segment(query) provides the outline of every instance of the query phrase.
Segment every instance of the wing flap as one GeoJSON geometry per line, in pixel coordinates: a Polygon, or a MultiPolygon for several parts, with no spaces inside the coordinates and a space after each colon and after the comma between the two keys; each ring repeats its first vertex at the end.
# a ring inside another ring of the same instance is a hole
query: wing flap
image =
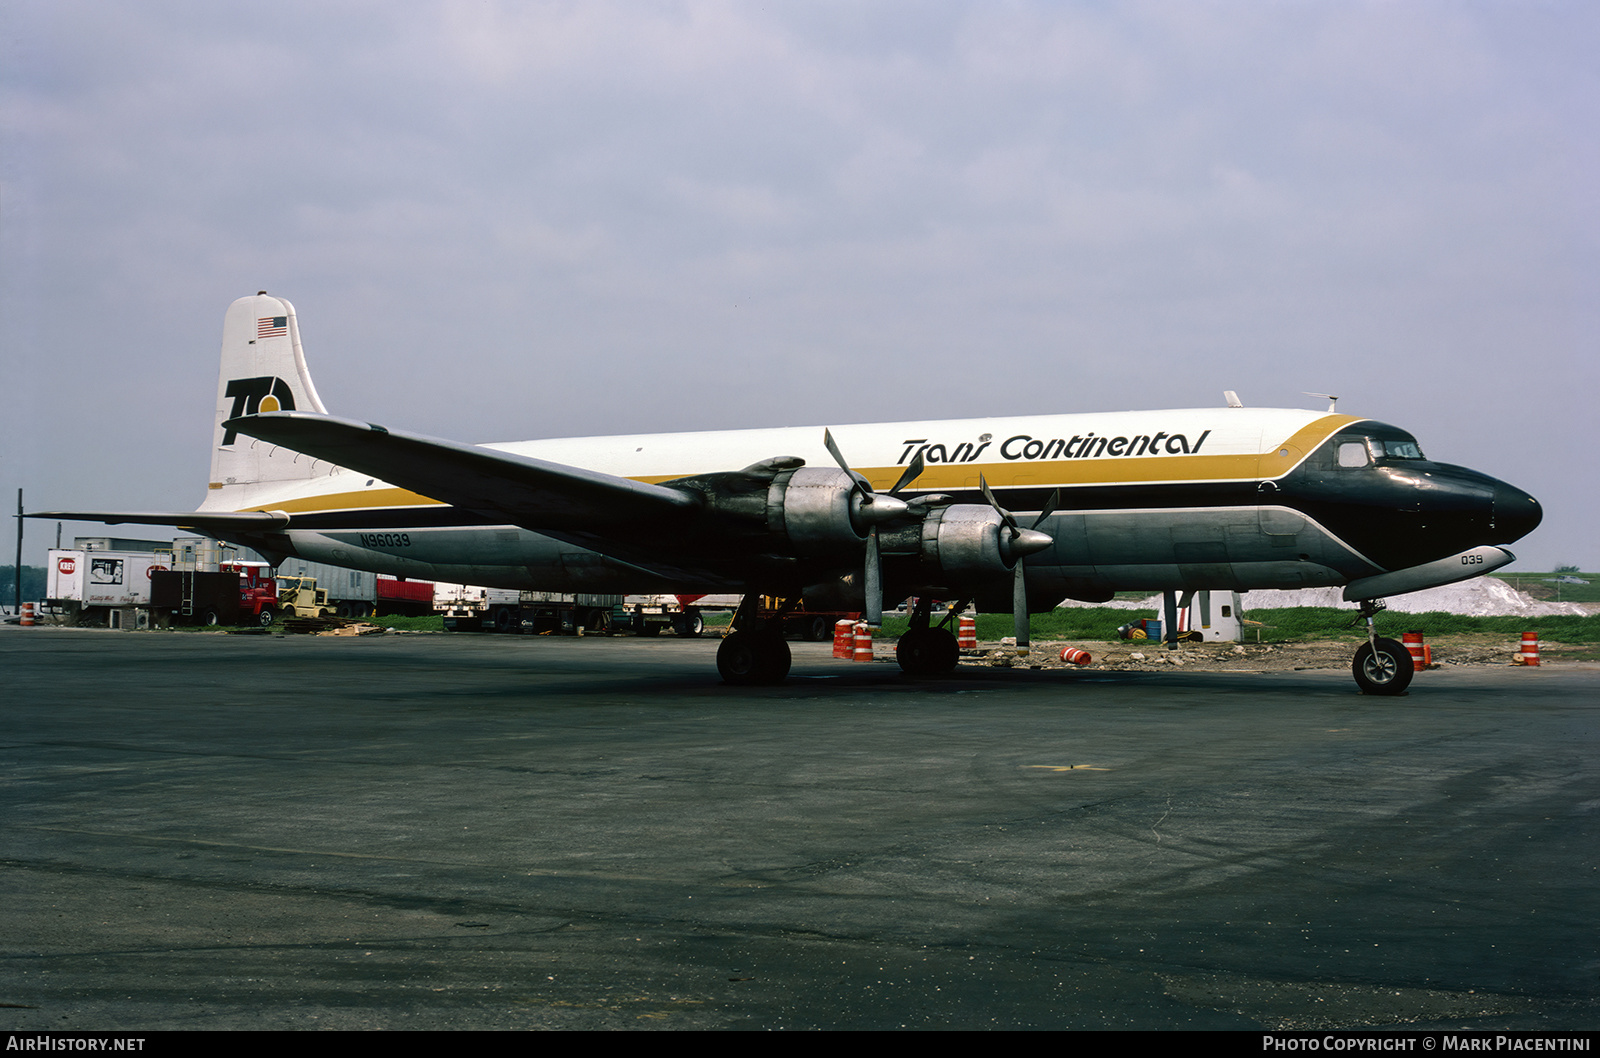
{"type": "Polygon", "coordinates": [[[229,429],[364,473],[430,498],[532,530],[566,530],[593,531],[681,518],[701,510],[701,499],[694,493],[457,442],[390,430],[378,425],[305,412],[275,412],[229,419],[224,425],[229,429]]]}

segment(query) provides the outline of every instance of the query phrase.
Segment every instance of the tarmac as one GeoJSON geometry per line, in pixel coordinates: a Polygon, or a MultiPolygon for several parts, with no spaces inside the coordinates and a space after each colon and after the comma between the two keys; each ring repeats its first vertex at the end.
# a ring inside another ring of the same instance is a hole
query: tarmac
{"type": "Polygon", "coordinates": [[[728,688],[714,674],[714,640],[406,635],[330,638],[5,628],[0,629],[5,724],[0,785],[0,870],[7,912],[0,947],[0,1022],[7,1030],[712,1028],[1405,1029],[1596,1029],[1600,1019],[1600,666],[1466,668],[1419,674],[1407,697],[1363,698],[1346,672],[1099,672],[964,668],[944,680],[909,680],[892,664],[833,661],[827,644],[794,643],[793,677],[778,688],[728,688]]]}

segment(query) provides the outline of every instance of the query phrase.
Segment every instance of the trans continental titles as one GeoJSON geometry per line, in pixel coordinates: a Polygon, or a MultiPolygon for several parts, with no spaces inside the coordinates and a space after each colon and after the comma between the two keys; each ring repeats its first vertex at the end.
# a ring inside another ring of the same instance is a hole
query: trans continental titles
{"type": "MultiPolygon", "coordinates": [[[[1129,457],[1198,454],[1211,431],[1207,429],[1191,441],[1186,434],[1160,431],[1153,434],[1128,436],[1102,436],[1091,432],[1066,438],[1040,439],[1027,434],[1016,434],[999,443],[993,451],[1006,461],[1062,460],[1109,457],[1129,457]]],[[[903,452],[896,465],[905,465],[919,453],[926,464],[940,464],[974,462],[993,445],[992,435],[984,434],[976,440],[956,444],[930,443],[928,438],[905,439],[903,452]]]]}

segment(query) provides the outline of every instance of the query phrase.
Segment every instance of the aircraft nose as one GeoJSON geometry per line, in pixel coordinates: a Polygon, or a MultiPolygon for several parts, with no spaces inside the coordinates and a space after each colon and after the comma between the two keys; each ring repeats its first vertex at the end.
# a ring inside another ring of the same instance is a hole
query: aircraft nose
{"type": "Polygon", "coordinates": [[[1496,482],[1493,500],[1493,520],[1501,538],[1499,542],[1509,543],[1519,539],[1531,532],[1540,524],[1543,514],[1541,505],[1530,494],[1502,482],[1496,482]]]}

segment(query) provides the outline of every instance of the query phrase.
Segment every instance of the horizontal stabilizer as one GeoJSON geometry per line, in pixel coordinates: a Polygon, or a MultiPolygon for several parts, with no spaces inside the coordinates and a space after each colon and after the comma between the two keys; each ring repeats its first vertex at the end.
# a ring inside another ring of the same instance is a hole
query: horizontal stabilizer
{"type": "Polygon", "coordinates": [[[282,512],[97,512],[46,511],[28,513],[23,516],[30,518],[100,522],[108,524],[146,524],[203,530],[213,534],[225,531],[240,532],[280,530],[287,527],[291,516],[282,512]]]}
{"type": "Polygon", "coordinates": [[[303,412],[277,412],[229,419],[225,427],[363,473],[435,500],[533,530],[572,530],[593,532],[597,528],[650,522],[699,510],[702,501],[694,493],[472,445],[392,431],[374,424],[303,412]]]}

